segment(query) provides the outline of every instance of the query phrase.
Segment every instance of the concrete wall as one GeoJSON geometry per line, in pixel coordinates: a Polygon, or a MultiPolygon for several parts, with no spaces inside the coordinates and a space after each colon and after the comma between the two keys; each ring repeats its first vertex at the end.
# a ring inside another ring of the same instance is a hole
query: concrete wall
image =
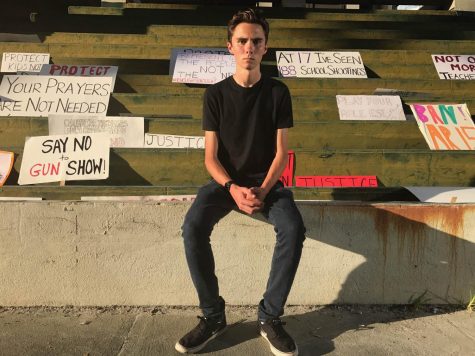
{"type": "MultiPolygon", "coordinates": [[[[197,301],[185,262],[180,227],[189,204],[121,202],[0,202],[0,305],[8,306],[43,305],[194,305],[197,301]]],[[[364,204],[313,202],[303,202],[299,204],[307,227],[307,238],[300,267],[288,303],[293,304],[361,303],[405,303],[427,291],[425,301],[432,303],[467,302],[471,290],[475,293],[475,205],[381,204],[364,204]]],[[[264,290],[274,244],[273,228],[263,221],[233,212],[217,225],[212,236],[221,293],[229,304],[253,304],[258,302],[264,290]]]]}

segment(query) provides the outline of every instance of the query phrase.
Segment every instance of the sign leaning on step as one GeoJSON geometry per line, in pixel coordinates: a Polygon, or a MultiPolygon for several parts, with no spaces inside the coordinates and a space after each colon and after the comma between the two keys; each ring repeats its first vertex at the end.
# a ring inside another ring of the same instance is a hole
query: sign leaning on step
{"type": "Polygon", "coordinates": [[[109,166],[110,138],[108,134],[102,133],[93,133],[95,134],[63,135],[42,136],[34,137],[27,137],[25,142],[18,184],[22,185],[73,180],[96,180],[109,178],[109,166]]]}
{"type": "Polygon", "coordinates": [[[111,147],[138,148],[142,148],[144,143],[144,117],[116,117],[108,116],[102,117],[70,115],[55,115],[53,114],[48,116],[49,134],[54,135],[84,134],[91,133],[98,133],[102,132],[110,134],[111,147]]]}
{"type": "Polygon", "coordinates": [[[234,56],[227,54],[199,53],[186,53],[180,52],[177,57],[174,69],[172,81],[180,83],[209,84],[214,84],[232,75],[235,71],[236,66],[234,56]]]}
{"type": "Polygon", "coordinates": [[[438,73],[440,79],[457,80],[475,80],[475,55],[447,55],[440,54],[436,55],[432,55],[433,62],[436,69],[438,73]]]}
{"type": "Polygon", "coordinates": [[[301,51],[276,51],[276,56],[278,69],[280,77],[316,78],[367,78],[363,61],[359,52],[341,52],[301,51]]]}
{"type": "Polygon", "coordinates": [[[13,166],[14,158],[14,152],[0,151],[0,187],[3,186],[9,175],[13,166]]]}
{"type": "Polygon", "coordinates": [[[4,73],[15,73],[19,71],[32,72],[39,72],[44,64],[48,64],[50,59],[50,53],[16,53],[4,52],[2,55],[2,62],[0,71],[4,73]]]}
{"type": "Polygon", "coordinates": [[[403,109],[401,100],[399,96],[389,95],[337,95],[336,97],[340,120],[377,120],[400,121],[406,120],[403,109]]]}
{"type": "Polygon", "coordinates": [[[466,104],[452,104],[436,103],[432,104],[422,103],[412,103],[410,106],[419,128],[431,150],[475,150],[475,127],[466,104]]]}
{"type": "Polygon", "coordinates": [[[60,76],[39,76],[5,75],[0,85],[0,116],[48,116],[48,114],[69,114],[106,116],[112,87],[112,77],[82,77],[60,76]]]}

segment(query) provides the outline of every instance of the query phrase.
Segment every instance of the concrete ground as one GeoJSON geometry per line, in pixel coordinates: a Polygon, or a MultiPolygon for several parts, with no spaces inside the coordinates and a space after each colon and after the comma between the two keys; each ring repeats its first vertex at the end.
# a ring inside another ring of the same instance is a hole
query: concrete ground
{"type": "MultiPolygon", "coordinates": [[[[173,346],[178,338],[197,323],[196,315],[200,313],[196,308],[140,307],[81,308],[77,307],[50,308],[46,307],[16,308],[0,307],[0,352],[1,356],[18,355],[78,355],[82,356],[103,355],[178,355],[173,346]]],[[[303,307],[294,306],[286,308],[286,328],[296,339],[301,355],[449,355],[475,355],[475,316],[464,310],[440,306],[421,306],[417,308],[377,306],[349,306],[303,307]]],[[[201,353],[212,355],[270,355],[267,343],[255,333],[255,307],[228,307],[227,312],[229,328],[226,332],[207,346],[201,353]]]]}

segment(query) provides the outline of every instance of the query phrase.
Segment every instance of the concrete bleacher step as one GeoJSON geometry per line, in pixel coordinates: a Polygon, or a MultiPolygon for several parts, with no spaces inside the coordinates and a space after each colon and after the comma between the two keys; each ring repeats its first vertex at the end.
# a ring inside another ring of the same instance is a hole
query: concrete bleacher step
{"type": "MultiPolygon", "coordinates": [[[[349,149],[335,150],[331,149],[317,150],[295,149],[296,161],[296,168],[295,175],[376,175],[382,186],[392,187],[403,186],[473,186],[475,177],[475,155],[470,151],[438,151],[406,149],[349,149]]],[[[110,160],[110,176],[107,180],[80,182],[75,182],[74,185],[133,185],[184,186],[193,187],[203,184],[209,179],[203,163],[204,155],[203,150],[155,149],[123,149],[111,149],[110,160]]],[[[14,147],[10,148],[16,155],[13,177],[19,173],[23,148],[14,147]]]]}
{"type": "MultiPolygon", "coordinates": [[[[394,122],[380,121],[369,122],[347,121],[337,122],[321,122],[311,123],[301,122],[289,131],[289,143],[290,149],[304,149],[308,150],[337,149],[426,149],[427,145],[414,121],[398,121],[394,122]]],[[[0,134],[2,147],[22,147],[26,137],[48,135],[48,122],[46,118],[17,118],[0,118],[0,134]]],[[[146,132],[151,133],[194,136],[203,136],[200,120],[178,119],[151,119],[145,118],[146,132]]]]}
{"type": "MultiPolygon", "coordinates": [[[[68,182],[66,186],[50,185],[20,186],[7,185],[0,188],[0,197],[17,197],[35,197],[47,200],[79,200],[83,197],[92,197],[103,196],[116,197],[137,196],[141,197],[163,195],[195,195],[198,187],[150,186],[84,186],[72,185],[68,182]]],[[[376,201],[417,201],[417,199],[407,190],[402,187],[381,187],[368,189],[364,188],[297,188],[292,188],[295,199],[312,200],[376,201]]]]}

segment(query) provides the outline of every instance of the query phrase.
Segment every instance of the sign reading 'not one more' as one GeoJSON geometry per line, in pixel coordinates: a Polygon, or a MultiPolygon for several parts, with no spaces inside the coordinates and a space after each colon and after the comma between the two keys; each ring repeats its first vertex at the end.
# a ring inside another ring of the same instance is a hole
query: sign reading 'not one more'
{"type": "Polygon", "coordinates": [[[36,72],[40,72],[43,65],[49,63],[50,55],[49,53],[15,53],[5,52],[2,56],[2,62],[0,71],[6,73],[15,73],[19,71],[36,72]]]}
{"type": "Polygon", "coordinates": [[[95,133],[84,135],[56,135],[48,136],[28,137],[25,142],[18,184],[22,185],[72,180],[91,180],[106,179],[109,175],[109,162],[110,138],[108,134],[102,133],[95,133]]]}
{"type": "Polygon", "coordinates": [[[72,114],[101,116],[106,115],[112,86],[112,77],[98,77],[36,76],[5,75],[0,85],[0,116],[48,116],[48,114],[72,114]]]}
{"type": "Polygon", "coordinates": [[[180,83],[211,84],[216,83],[234,74],[236,67],[234,56],[227,54],[180,52],[177,57],[174,69],[172,82],[180,83]]]}
{"type": "Polygon", "coordinates": [[[439,79],[460,80],[475,80],[475,55],[432,55],[433,62],[439,75],[439,79]]]}
{"type": "Polygon", "coordinates": [[[280,77],[287,77],[312,78],[367,78],[367,76],[361,56],[359,52],[329,52],[307,51],[276,51],[277,64],[280,77]]]}

